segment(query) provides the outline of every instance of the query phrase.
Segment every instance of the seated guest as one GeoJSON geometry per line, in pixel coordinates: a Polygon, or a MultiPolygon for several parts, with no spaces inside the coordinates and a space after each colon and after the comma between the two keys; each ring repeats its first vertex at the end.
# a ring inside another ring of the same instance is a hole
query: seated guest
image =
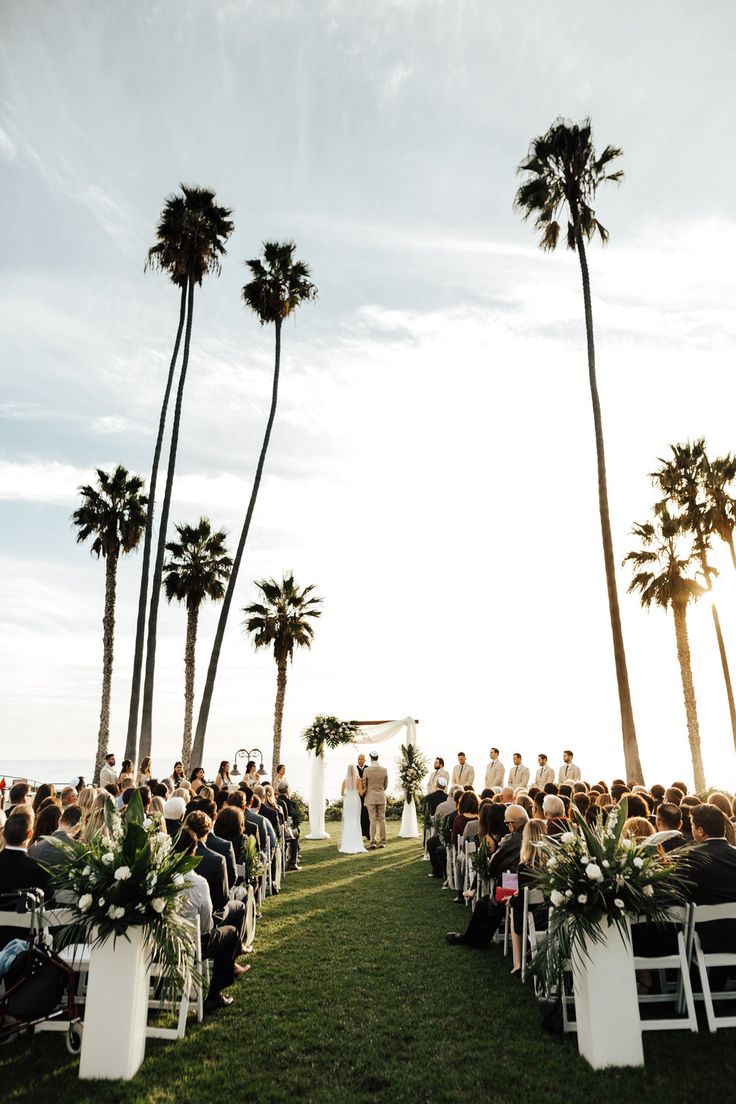
{"type": "Polygon", "coordinates": [[[213,827],[211,818],[198,810],[187,816],[186,825],[197,839],[196,854],[201,857],[197,870],[208,881],[216,924],[233,924],[242,939],[245,931],[246,915],[245,905],[240,901],[230,900],[225,859],[206,845],[213,827]]]}
{"type": "Polygon", "coordinates": [[[55,787],[51,784],[43,783],[38,788],[32,803],[33,813],[37,814],[43,802],[48,798],[56,800],[57,796],[55,787]]]}
{"type": "MultiPolygon", "coordinates": [[[[505,915],[505,905],[496,903],[494,895],[482,898],[478,903],[464,933],[451,932],[446,935],[446,941],[453,945],[465,945],[478,948],[487,947],[491,939],[505,915]]],[[[505,821],[510,833],[504,836],[490,861],[490,871],[492,880],[499,883],[503,873],[515,871],[518,867],[523,829],[528,822],[527,814],[519,804],[512,804],[505,809],[505,821]]]]}
{"type": "Polygon", "coordinates": [[[439,776],[436,782],[436,787],[432,793],[428,794],[425,800],[425,807],[429,810],[430,816],[433,816],[437,809],[447,798],[447,781],[444,776],[439,776]]]}
{"type": "Polygon", "coordinates": [[[62,809],[76,804],[78,800],[78,792],[74,786],[65,786],[61,792],[60,798],[62,809]]]}
{"type": "Polygon", "coordinates": [[[213,834],[221,840],[226,841],[230,844],[237,864],[243,864],[245,860],[246,842],[245,823],[242,809],[234,805],[228,804],[218,813],[213,826],[213,834]]]}
{"type": "Polygon", "coordinates": [[[28,854],[33,858],[37,858],[33,850],[36,844],[53,833],[58,829],[62,813],[60,806],[52,802],[51,804],[43,808],[35,818],[33,831],[30,843],[28,849],[28,854]]]}
{"type": "Polygon", "coordinates": [[[272,851],[275,851],[277,840],[276,833],[269,819],[263,814],[263,810],[259,796],[253,792],[246,810],[244,814],[246,820],[254,820],[262,830],[263,842],[262,850],[266,850],[266,840],[270,841],[272,851]]]}
{"type": "Polygon", "coordinates": [[[627,816],[632,817],[637,817],[648,818],[651,814],[650,806],[641,793],[631,793],[626,795],[627,803],[627,816]]]}
{"type": "MultiPolygon", "coordinates": [[[[67,858],[61,845],[70,843],[79,835],[82,819],[82,813],[78,806],[72,804],[64,810],[59,823],[58,829],[44,839],[38,839],[29,850],[29,855],[53,874],[53,868],[61,864],[67,858]]],[[[64,890],[55,893],[54,900],[56,904],[68,904],[73,902],[74,896],[73,891],[64,890]]]]}
{"type": "Polygon", "coordinates": [[[591,804],[590,796],[584,792],[575,792],[572,796],[572,803],[584,818],[591,804]]]}
{"type": "Polygon", "coordinates": [[[633,840],[638,843],[655,834],[655,829],[649,820],[645,817],[639,816],[629,817],[624,823],[622,831],[622,838],[633,840]]]}
{"type": "Polygon", "coordinates": [[[680,789],[684,796],[688,796],[688,790],[687,786],[684,782],[675,780],[672,784],[673,787],[680,789]]]}
{"type": "Polygon", "coordinates": [[[548,794],[544,797],[543,804],[543,810],[546,822],[546,834],[549,836],[559,836],[570,829],[569,822],[565,815],[565,806],[563,800],[558,796],[548,794]]]}
{"type": "Polygon", "coordinates": [[[186,803],[182,797],[172,797],[165,801],[165,823],[167,832],[172,836],[176,836],[182,825],[186,810],[186,803]]]}
{"type": "Polygon", "coordinates": [[[661,832],[676,831],[680,835],[663,841],[660,845],[664,852],[668,853],[682,847],[685,841],[682,832],[682,817],[680,809],[677,805],[662,801],[657,807],[656,816],[656,831],[661,832]]]}
{"type": "MultiPolygon", "coordinates": [[[[544,823],[538,820],[531,820],[523,827],[518,870],[518,891],[511,900],[511,905],[513,918],[512,933],[513,965],[511,975],[520,974],[522,953],[521,941],[523,924],[523,896],[525,888],[534,888],[533,872],[543,867],[548,854],[539,845],[544,841],[546,834],[544,823]]],[[[546,919],[549,906],[545,901],[531,909],[537,927],[546,927],[546,919]]]]}
{"type": "Polygon", "coordinates": [[[677,787],[669,787],[664,794],[664,800],[668,803],[680,805],[684,796],[686,795],[686,791],[677,787]]]}
{"type": "Polygon", "coordinates": [[[446,847],[441,831],[443,823],[456,812],[458,804],[464,792],[461,787],[456,786],[451,789],[450,794],[445,801],[437,806],[432,822],[437,831],[437,835],[431,837],[427,844],[427,850],[432,868],[432,876],[444,881],[446,868],[446,847]]]}
{"type": "MultiPolygon", "coordinates": [[[[209,1012],[233,1003],[233,998],[223,993],[224,989],[230,986],[236,977],[246,973],[251,967],[238,965],[236,961],[242,951],[241,940],[234,925],[215,925],[213,921],[213,908],[207,880],[194,870],[186,874],[182,905],[182,915],[191,923],[199,916],[202,956],[213,963],[209,990],[205,1002],[205,1010],[209,1012]]],[[[196,854],[197,838],[185,825],[181,830],[173,848],[188,855],[196,854]]]]}
{"type": "Polygon", "coordinates": [[[723,812],[726,819],[725,826],[725,837],[728,843],[732,846],[736,843],[736,833],[732,819],[732,803],[725,793],[718,792],[711,793],[707,800],[707,804],[716,806],[723,812]]]}
{"type": "MultiPolygon", "coordinates": [[[[701,804],[691,810],[692,836],[696,845],[689,854],[689,860],[685,874],[692,884],[689,891],[692,901],[697,905],[717,904],[736,902],[736,848],[731,847],[725,838],[726,818],[718,807],[708,804],[701,804]]],[[[725,920],[709,923],[698,927],[702,948],[707,953],[722,951],[736,953],[736,921],[725,920]]]]}
{"type": "Polygon", "coordinates": [[[453,820],[451,836],[451,842],[453,846],[457,846],[459,838],[461,837],[466,826],[471,820],[477,820],[478,815],[479,803],[477,795],[471,791],[468,791],[463,793],[458,806],[458,814],[453,820]]]}
{"type": "Polygon", "coordinates": [[[30,809],[31,805],[29,798],[30,790],[30,785],[26,782],[18,782],[11,786],[8,797],[10,802],[5,808],[5,812],[8,818],[17,807],[27,804],[30,809]]]}
{"type": "MultiPolygon", "coordinates": [[[[259,814],[269,821],[274,832],[275,839],[277,839],[279,834],[279,821],[278,816],[275,810],[267,804],[266,797],[266,789],[264,785],[260,784],[253,788],[253,793],[258,797],[260,803],[259,814]]],[[[275,844],[272,839],[272,846],[275,844]]]]}
{"type": "Polygon", "coordinates": [[[228,884],[229,889],[235,885],[237,878],[235,866],[236,860],[232,842],[226,837],[220,837],[213,827],[207,838],[206,846],[211,850],[219,854],[225,859],[228,884]]]}
{"type": "MultiPolygon", "coordinates": [[[[0,853],[0,894],[20,890],[40,890],[46,895],[50,894],[51,879],[49,873],[35,860],[26,853],[33,833],[34,816],[30,807],[26,808],[21,807],[16,809],[8,818],[4,827],[4,847],[0,853]]],[[[27,933],[23,928],[0,928],[0,950],[13,938],[27,938],[27,933]]]]}

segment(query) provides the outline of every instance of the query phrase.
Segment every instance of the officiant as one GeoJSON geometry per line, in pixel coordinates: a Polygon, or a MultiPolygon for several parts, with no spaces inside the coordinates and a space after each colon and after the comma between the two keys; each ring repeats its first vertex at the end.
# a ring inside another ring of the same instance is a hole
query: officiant
{"type": "MultiPolygon", "coordinates": [[[[366,840],[370,838],[370,823],[368,811],[365,805],[365,791],[364,787],[360,797],[361,807],[360,815],[362,836],[366,840]]],[[[357,756],[357,773],[362,781],[364,774],[366,766],[366,756],[362,753],[357,756]]]]}

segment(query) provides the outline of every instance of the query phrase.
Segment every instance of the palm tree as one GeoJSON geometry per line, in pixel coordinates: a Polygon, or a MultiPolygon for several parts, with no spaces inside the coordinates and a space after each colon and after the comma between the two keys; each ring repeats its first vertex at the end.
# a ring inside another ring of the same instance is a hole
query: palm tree
{"type": "MultiPolygon", "coordinates": [[[[655,511],[664,515],[672,505],[678,510],[677,521],[681,528],[692,535],[694,552],[701,567],[705,590],[712,591],[712,576],[719,574],[709,561],[712,533],[716,531],[704,489],[708,467],[705,442],[702,438],[694,442],[670,446],[671,457],[668,461],[659,457],[660,469],[650,474],[654,484],[665,497],[655,505],[655,511]]],[[[711,610],[725,685],[733,738],[736,748],[736,706],[725,645],[716,603],[711,600],[711,610]]]]}
{"type": "Polygon", "coordinates": [[[280,371],[282,322],[302,303],[316,298],[317,290],[310,280],[310,270],[304,262],[294,259],[295,242],[265,242],[262,260],[258,258],[246,262],[254,278],[242,288],[242,296],[246,305],[256,313],[262,325],[273,322],[275,331],[275,358],[270,411],[250,497],[225,597],[218,622],[197,722],[193,755],[197,762],[203,762],[205,735],[223,639],[238,574],[256,502],[276,411],[280,371]]]}
{"type": "Polygon", "coordinates": [[[321,611],[316,608],[322,599],[313,595],[314,585],[307,586],[300,592],[294,584],[294,578],[292,573],[279,583],[274,579],[266,579],[254,582],[261,592],[265,602],[252,604],[243,610],[247,617],[243,627],[252,635],[255,648],[272,648],[277,667],[277,690],[275,704],[272,773],[271,778],[275,777],[281,754],[282,725],[287,676],[287,662],[292,659],[295,647],[311,647],[313,636],[313,627],[307,619],[320,617],[321,611]]]}
{"type": "MultiPolygon", "coordinates": [[[[230,209],[215,204],[215,193],[210,189],[181,185],[183,195],[168,197],[157,232],[158,241],[149,251],[149,264],[168,272],[173,282],[186,288],[186,319],[183,354],[172,425],[167,474],[161,513],[149,608],[141,730],[138,752],[139,759],[151,754],[153,700],[158,611],[168,520],[177,453],[183,394],[189,361],[195,285],[201,286],[204,275],[221,272],[220,257],[226,253],[224,244],[234,229],[230,209]]],[[[137,702],[131,698],[131,716],[137,715],[137,702]]]]}
{"type": "Polygon", "coordinates": [[[736,568],[736,549],[734,545],[734,530],[736,526],[736,500],[729,493],[728,489],[736,478],[736,458],[729,454],[709,462],[703,442],[704,463],[701,471],[702,487],[706,500],[706,522],[710,531],[717,534],[728,546],[734,568],[736,568]]]}
{"type": "Polygon", "coordinates": [[[672,608],[684,699],[687,727],[696,791],[703,791],[706,786],[700,742],[700,737],[687,626],[687,608],[689,603],[697,600],[705,590],[690,573],[698,561],[691,549],[684,556],[678,545],[681,528],[665,509],[657,513],[656,526],[651,523],[636,524],[631,532],[640,540],[640,548],[628,553],[623,562],[631,562],[635,571],[628,589],[630,593],[639,590],[642,607],[649,609],[654,604],[666,610],[672,608]]]}
{"type": "Polygon", "coordinates": [[[184,660],[185,672],[185,704],[183,737],[181,757],[185,770],[189,770],[192,736],[196,640],[200,605],[206,598],[219,602],[224,596],[224,582],[229,576],[232,563],[225,546],[226,534],[223,529],[213,533],[208,518],[201,517],[197,526],[177,525],[178,541],[165,544],[170,557],[164,564],[164,591],[169,602],[173,599],[186,602],[187,612],[187,628],[184,660]]]}
{"type": "Polygon", "coordinates": [[[597,461],[599,508],[610,618],[621,716],[623,743],[627,779],[639,782],[643,780],[632,707],[617,590],[608,498],[602,418],[595,368],[595,353],[590,283],[585,244],[597,232],[604,245],[609,238],[608,232],[598,220],[592,205],[598,187],[605,182],[618,182],[624,177],[621,170],[611,171],[611,163],[623,153],[619,148],[608,145],[598,157],[593,146],[590,119],[578,125],[558,118],[545,134],[532,141],[529,154],[517,169],[527,177],[516,193],[514,204],[526,220],[533,216],[535,227],[541,234],[540,247],[553,252],[560,238],[560,217],[567,208],[566,246],[577,253],[581,271],[587,343],[588,370],[594,422],[597,461]]]}
{"type": "Polygon", "coordinates": [[[103,624],[103,675],[100,717],[94,773],[94,785],[98,784],[102,764],[109,749],[110,710],[114,636],[117,571],[119,556],[130,552],[138,546],[146,521],[147,497],[140,493],[145,483],[139,476],[132,475],[122,466],[118,465],[112,475],[97,468],[98,486],[84,485],[79,488],[83,503],[73,512],[72,521],[77,528],[77,543],[92,537],[91,553],[106,558],[106,576],[103,624]]]}

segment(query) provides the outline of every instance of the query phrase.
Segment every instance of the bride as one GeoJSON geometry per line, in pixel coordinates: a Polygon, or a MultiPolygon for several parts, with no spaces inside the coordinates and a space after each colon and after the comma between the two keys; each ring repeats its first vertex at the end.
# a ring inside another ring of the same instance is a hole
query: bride
{"type": "Polygon", "coordinates": [[[349,854],[361,853],[365,851],[361,825],[361,798],[363,791],[364,783],[357,773],[355,765],[349,765],[346,776],[342,784],[343,808],[342,831],[338,850],[342,853],[349,854]]]}

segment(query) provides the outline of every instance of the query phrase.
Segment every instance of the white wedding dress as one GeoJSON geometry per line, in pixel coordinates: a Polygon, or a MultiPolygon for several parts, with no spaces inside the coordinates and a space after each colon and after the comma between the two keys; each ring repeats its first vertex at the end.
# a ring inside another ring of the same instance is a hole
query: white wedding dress
{"type": "Polygon", "coordinates": [[[340,853],[348,854],[365,853],[361,825],[361,806],[360,797],[357,790],[357,773],[355,767],[350,766],[344,784],[342,829],[339,849],[340,853]]]}

